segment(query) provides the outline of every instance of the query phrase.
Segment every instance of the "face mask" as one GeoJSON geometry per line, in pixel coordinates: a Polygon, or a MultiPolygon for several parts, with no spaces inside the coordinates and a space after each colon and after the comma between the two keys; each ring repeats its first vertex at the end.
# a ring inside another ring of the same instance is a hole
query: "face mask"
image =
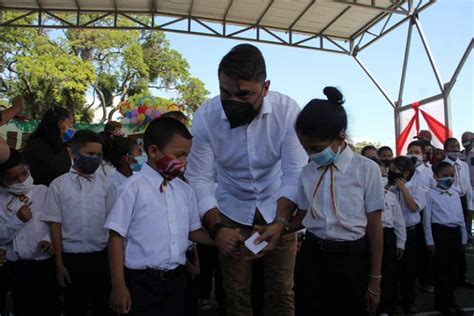
{"type": "Polygon", "coordinates": [[[396,183],[394,182],[398,179],[403,179],[403,174],[399,172],[394,172],[390,170],[388,172],[388,183],[392,185],[396,183]]]}
{"type": "Polygon", "coordinates": [[[431,161],[433,156],[432,152],[427,152],[426,151],[425,156],[424,162],[429,162],[431,161]]]}
{"type": "Polygon", "coordinates": [[[445,178],[436,179],[437,181],[437,187],[444,190],[448,190],[453,184],[454,182],[454,178],[452,177],[443,177],[445,178]]]}
{"type": "Polygon", "coordinates": [[[467,149],[472,147],[472,141],[468,140],[469,141],[466,141],[462,143],[463,147],[467,149]]]}
{"type": "Polygon", "coordinates": [[[172,158],[168,156],[164,156],[156,162],[156,166],[157,170],[167,182],[171,181],[175,178],[183,174],[185,170],[186,165],[178,160],[172,158]]]}
{"type": "Polygon", "coordinates": [[[423,159],[421,155],[415,155],[412,154],[405,156],[408,157],[412,162],[415,166],[416,167],[417,167],[422,164],[423,159]]]}
{"type": "Polygon", "coordinates": [[[389,159],[384,159],[386,160],[381,160],[384,164],[384,165],[387,169],[390,165],[391,160],[389,159]]]}
{"type": "Polygon", "coordinates": [[[102,161],[102,157],[90,157],[82,155],[79,151],[75,151],[76,159],[74,159],[74,164],[79,171],[84,174],[87,175],[93,174],[97,170],[100,165],[102,161]]]}
{"type": "Polygon", "coordinates": [[[447,157],[453,161],[455,161],[460,157],[461,153],[458,151],[451,151],[446,153],[447,157]]]}
{"type": "MultiPolygon", "coordinates": [[[[254,107],[255,103],[236,101],[232,100],[221,100],[222,106],[228,120],[230,124],[231,129],[251,123],[255,118],[258,114],[260,110],[255,110],[254,107]]],[[[256,102],[259,100],[264,88],[263,86],[262,88],[256,102]]]]}
{"type": "Polygon", "coordinates": [[[388,178],[386,177],[382,177],[382,183],[384,188],[387,186],[388,182],[388,178]]]}
{"type": "Polygon", "coordinates": [[[318,153],[315,153],[309,156],[309,157],[312,161],[318,165],[325,166],[327,166],[334,162],[335,159],[339,156],[340,152],[340,146],[338,149],[337,153],[334,153],[330,146],[328,146],[322,151],[318,153]]]}
{"type": "Polygon", "coordinates": [[[33,185],[33,179],[30,174],[30,176],[23,182],[21,183],[16,183],[8,186],[8,192],[9,192],[16,195],[25,195],[29,193],[30,192],[33,185]]]}
{"type": "Polygon", "coordinates": [[[68,142],[72,139],[75,133],[75,129],[68,127],[66,131],[63,134],[63,142],[67,143],[68,142]]]}
{"type": "Polygon", "coordinates": [[[137,157],[132,157],[137,161],[130,164],[131,170],[134,172],[139,172],[142,168],[143,164],[145,163],[146,157],[142,156],[135,156],[137,157]]]}

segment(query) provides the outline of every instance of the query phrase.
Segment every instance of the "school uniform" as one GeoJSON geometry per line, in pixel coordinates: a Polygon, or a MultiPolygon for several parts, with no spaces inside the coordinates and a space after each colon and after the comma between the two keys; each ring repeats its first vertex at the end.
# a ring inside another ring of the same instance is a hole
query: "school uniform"
{"type": "Polygon", "coordinates": [[[329,167],[320,166],[313,162],[304,167],[300,177],[298,207],[307,211],[302,224],[308,229],[299,254],[301,261],[300,272],[307,277],[297,284],[296,295],[297,300],[296,309],[298,315],[366,315],[366,296],[369,268],[369,247],[366,235],[367,221],[367,213],[385,209],[384,194],[379,167],[372,161],[355,153],[347,146],[329,167]]]}
{"type": "Polygon", "coordinates": [[[405,222],[400,205],[396,197],[392,192],[385,190],[385,207],[382,216],[382,222],[384,229],[384,247],[382,265],[382,274],[381,287],[382,293],[379,310],[381,312],[391,313],[395,308],[398,301],[398,294],[399,290],[398,283],[398,259],[396,255],[396,249],[405,249],[406,235],[405,222]]]}
{"type": "Polygon", "coordinates": [[[49,188],[45,211],[41,218],[45,222],[62,223],[62,241],[64,265],[68,271],[72,281],[64,291],[65,315],[86,315],[90,304],[94,316],[101,316],[110,313],[108,306],[110,291],[110,281],[106,248],[108,237],[108,232],[103,226],[105,222],[107,213],[107,201],[114,198],[109,192],[110,180],[98,171],[92,175],[84,176],[79,175],[72,167],[70,172],[54,180],[49,188]]]}
{"type": "MultiPolygon", "coordinates": [[[[471,192],[474,192],[474,153],[474,149],[472,149],[468,152],[465,150],[461,153],[460,160],[464,161],[468,165],[469,169],[471,188],[471,192]]],[[[469,217],[465,217],[465,219],[468,235],[468,241],[473,238],[472,237],[472,218],[468,216],[469,217]]],[[[474,205],[474,193],[473,193],[471,197],[472,205],[474,205]]]]}
{"type": "MultiPolygon", "coordinates": [[[[474,210],[473,205],[473,196],[472,185],[470,180],[470,176],[469,165],[465,162],[459,159],[455,161],[452,160],[447,157],[444,161],[450,163],[454,167],[455,171],[455,181],[452,187],[452,189],[458,193],[460,197],[461,203],[462,208],[465,221],[470,218],[468,214],[474,210]]],[[[465,251],[462,247],[461,252],[459,257],[458,270],[458,282],[462,284],[466,281],[466,275],[467,267],[465,251]]]]}
{"type": "Polygon", "coordinates": [[[445,311],[455,306],[454,290],[456,285],[458,260],[452,260],[459,257],[462,248],[462,244],[466,244],[467,236],[461,204],[458,193],[454,189],[444,190],[437,188],[433,188],[427,194],[427,204],[423,221],[423,225],[425,232],[426,244],[430,246],[435,245],[434,261],[435,265],[435,307],[441,311],[445,311]]]}
{"type": "Polygon", "coordinates": [[[417,184],[410,181],[404,184],[418,207],[414,212],[409,209],[401,192],[393,185],[390,189],[396,196],[402,210],[405,222],[407,238],[405,244],[405,250],[402,258],[400,262],[400,302],[403,308],[415,305],[415,292],[416,274],[417,270],[416,266],[417,262],[416,257],[417,251],[417,242],[416,225],[421,222],[420,212],[426,205],[425,191],[417,184]]]}
{"type": "Polygon", "coordinates": [[[6,247],[6,256],[9,275],[9,283],[11,288],[15,315],[59,315],[59,290],[57,286],[54,263],[51,258],[51,253],[43,252],[38,246],[40,241],[51,242],[48,225],[39,219],[43,213],[48,189],[45,185],[34,185],[28,194],[19,196],[3,191],[0,195],[0,246],[6,247]],[[27,203],[31,203],[32,218],[27,222],[21,221],[17,215],[18,210],[27,203]]]}
{"type": "Polygon", "coordinates": [[[163,191],[159,191],[163,180],[162,176],[148,165],[144,164],[141,171],[129,178],[125,185],[120,188],[115,203],[105,224],[105,228],[115,231],[125,239],[124,257],[125,275],[126,283],[132,299],[132,309],[129,315],[184,315],[184,309],[183,302],[185,298],[186,276],[184,269],[186,258],[186,251],[189,244],[188,237],[190,232],[200,229],[201,225],[194,194],[190,186],[180,179],[176,178],[167,184],[163,191]]]}

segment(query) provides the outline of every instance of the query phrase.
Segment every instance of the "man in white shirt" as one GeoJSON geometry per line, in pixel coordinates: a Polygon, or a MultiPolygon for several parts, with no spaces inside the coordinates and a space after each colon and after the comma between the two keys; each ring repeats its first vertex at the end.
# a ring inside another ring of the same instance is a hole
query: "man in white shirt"
{"type": "Polygon", "coordinates": [[[228,316],[251,315],[250,289],[252,261],[242,260],[242,244],[256,228],[262,235],[260,239],[269,243],[263,251],[265,255],[266,311],[268,315],[294,315],[293,284],[293,275],[296,245],[295,234],[282,234],[289,225],[288,221],[296,207],[298,180],[301,169],[309,160],[298,140],[293,126],[300,109],[294,100],[277,92],[269,92],[270,81],[266,80],[265,61],[260,51],[252,45],[244,44],[235,47],[222,60],[218,69],[220,94],[202,105],[196,113],[193,122],[193,144],[186,173],[186,177],[196,192],[199,212],[221,252],[221,260],[228,316]],[[214,194],[214,166],[219,187],[214,194]]]}
{"type": "MultiPolygon", "coordinates": [[[[462,151],[459,159],[467,163],[469,167],[470,178],[472,190],[474,192],[474,133],[470,132],[465,132],[462,136],[462,144],[465,149],[462,151]]],[[[465,220],[469,238],[472,239],[472,213],[467,213],[465,220]]],[[[474,206],[474,194],[471,199],[474,206]]]]}

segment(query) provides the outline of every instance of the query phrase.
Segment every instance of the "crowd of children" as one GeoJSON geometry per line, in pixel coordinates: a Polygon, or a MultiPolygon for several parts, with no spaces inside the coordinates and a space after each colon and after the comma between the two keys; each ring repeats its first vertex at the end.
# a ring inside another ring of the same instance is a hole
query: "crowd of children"
{"type": "MultiPolygon", "coordinates": [[[[57,177],[47,186],[35,183],[24,156],[13,148],[8,160],[0,165],[0,284],[0,315],[3,310],[6,287],[11,290],[15,316],[32,315],[91,315],[100,316],[118,314],[143,315],[194,315],[198,306],[190,304],[189,277],[199,275],[199,259],[190,241],[212,248],[215,243],[201,225],[195,194],[183,175],[192,143],[192,135],[184,124],[185,117],[181,115],[155,119],[146,128],[143,147],[115,130],[120,127],[112,125],[101,135],[88,130],[69,132],[71,124],[60,129],[72,162],[69,171],[57,177]]],[[[296,315],[364,315],[368,313],[391,314],[399,312],[400,307],[407,313],[415,313],[416,278],[424,286],[434,286],[435,308],[449,316],[460,312],[453,292],[458,283],[470,285],[465,279],[466,268],[464,250],[469,238],[466,220],[473,210],[471,178],[473,136],[462,138],[466,152],[461,154],[459,141],[451,137],[444,142],[445,159],[434,158],[432,145],[426,139],[410,142],[405,156],[394,157],[390,147],[366,147],[359,156],[349,147],[346,133],[348,126],[342,95],[336,88],[324,89],[327,100],[315,99],[308,103],[297,118],[295,128],[299,141],[309,155],[310,163],[303,169],[300,180],[298,208],[289,225],[293,231],[306,227],[306,235],[299,253],[297,273],[304,276],[295,286],[296,315]]],[[[56,117],[62,111],[47,114],[56,117]]]]}

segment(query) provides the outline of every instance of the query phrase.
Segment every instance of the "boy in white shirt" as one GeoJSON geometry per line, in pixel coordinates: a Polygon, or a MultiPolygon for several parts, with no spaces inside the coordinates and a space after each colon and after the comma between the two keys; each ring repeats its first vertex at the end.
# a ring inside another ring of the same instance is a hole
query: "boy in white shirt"
{"type": "Polygon", "coordinates": [[[54,263],[51,258],[52,249],[48,224],[40,221],[40,217],[44,210],[44,205],[48,188],[42,185],[33,185],[33,181],[24,159],[18,151],[11,149],[9,159],[4,163],[0,165],[0,184],[4,189],[0,194],[0,246],[6,247],[6,258],[10,279],[15,315],[20,316],[37,315],[59,315],[59,293],[55,278],[54,263]]]}
{"type": "Polygon", "coordinates": [[[117,198],[105,225],[110,230],[109,247],[109,255],[112,285],[111,302],[112,309],[119,314],[140,315],[185,316],[184,306],[186,279],[184,268],[188,239],[198,242],[204,242],[212,245],[212,240],[201,228],[195,197],[192,188],[178,177],[184,172],[187,157],[191,147],[192,136],[182,123],[172,118],[159,118],[149,124],[144,134],[144,145],[149,161],[144,164],[140,172],[132,176],[118,191],[117,198]]]}
{"type": "Polygon", "coordinates": [[[110,283],[106,248],[107,244],[108,232],[103,226],[106,218],[107,198],[112,198],[109,192],[110,180],[98,170],[102,160],[102,138],[97,134],[89,130],[82,130],[75,133],[70,143],[71,147],[71,157],[75,163],[69,172],[57,178],[50,184],[45,212],[41,219],[50,223],[52,240],[55,251],[55,260],[59,285],[64,288],[64,299],[65,315],[87,315],[90,305],[93,316],[103,316],[109,314],[108,303],[108,297],[110,293],[110,283]]]}
{"type": "Polygon", "coordinates": [[[423,224],[428,251],[434,256],[435,278],[435,296],[434,298],[435,308],[439,310],[444,314],[450,315],[459,312],[459,308],[455,303],[454,290],[455,290],[458,265],[459,261],[454,259],[460,257],[462,246],[466,244],[467,236],[461,204],[458,193],[451,187],[454,182],[455,170],[453,166],[446,162],[440,162],[434,166],[435,178],[437,182],[437,186],[429,191],[426,196],[427,204],[423,220],[423,224]]]}

